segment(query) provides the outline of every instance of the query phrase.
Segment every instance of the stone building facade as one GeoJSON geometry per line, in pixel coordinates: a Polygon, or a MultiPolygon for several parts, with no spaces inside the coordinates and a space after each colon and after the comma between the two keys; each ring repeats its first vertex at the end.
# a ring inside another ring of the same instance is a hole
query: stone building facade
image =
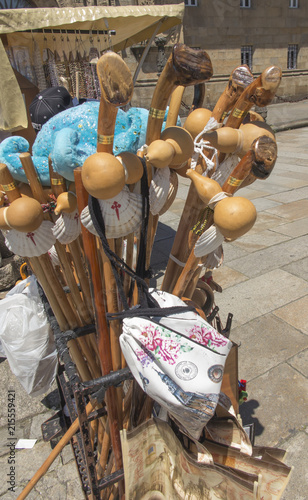
{"type": "Polygon", "coordinates": [[[212,60],[214,75],[207,87],[206,98],[209,104],[216,100],[219,94],[223,89],[227,78],[231,71],[242,62],[248,63],[254,75],[260,74],[265,68],[271,65],[277,65],[282,69],[283,77],[277,95],[287,100],[294,100],[307,97],[308,91],[308,3],[304,0],[269,0],[265,2],[261,0],[185,0],[190,6],[186,6],[183,26],[185,43],[190,46],[199,47],[206,49],[212,60]]]}
{"type": "MultiPolygon", "coordinates": [[[[157,79],[166,61],[175,42],[183,42],[189,46],[206,49],[212,61],[214,73],[210,81],[206,83],[204,106],[211,110],[226,85],[231,71],[240,64],[247,63],[256,77],[267,67],[274,64],[282,68],[283,78],[276,97],[276,102],[301,100],[307,98],[308,92],[308,0],[250,0],[185,0],[185,10],[183,26],[173,28],[169,33],[156,37],[145,59],[137,77],[132,105],[137,106],[149,107],[157,79]]],[[[49,0],[49,7],[52,3],[60,7],[74,7],[102,5],[123,5],[168,4],[181,3],[180,0],[49,0]]],[[[134,74],[146,45],[146,41],[123,51],[122,56],[134,74]]],[[[185,90],[181,113],[185,115],[193,99],[193,88],[185,90]]],[[[42,0],[31,0],[38,7],[42,7],[42,0]]]]}
{"type": "MultiPolygon", "coordinates": [[[[303,0],[235,0],[185,0],[185,11],[182,29],[174,28],[172,33],[155,41],[145,61],[137,79],[134,105],[148,106],[162,63],[167,59],[174,41],[182,41],[189,46],[205,49],[211,58],[214,72],[212,79],[206,83],[204,106],[211,109],[226,85],[231,71],[243,62],[249,65],[255,77],[270,65],[278,65],[282,70],[283,77],[274,102],[295,101],[307,98],[308,94],[308,2],[303,0]]],[[[132,69],[142,54],[143,46],[129,48],[124,55],[132,69]]],[[[184,96],[184,106],[180,112],[185,115],[193,97],[193,89],[186,89],[184,96]]],[[[140,3],[165,4],[164,0],[136,0],[140,3]]],[[[169,0],[168,3],[181,3],[177,0],[169,0]]]]}

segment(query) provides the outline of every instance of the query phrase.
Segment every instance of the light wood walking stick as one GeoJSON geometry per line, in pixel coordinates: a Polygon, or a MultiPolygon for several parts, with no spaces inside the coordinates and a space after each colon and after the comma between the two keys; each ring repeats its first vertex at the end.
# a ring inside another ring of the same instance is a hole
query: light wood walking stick
{"type": "MultiPolygon", "coordinates": [[[[275,164],[277,156],[277,146],[275,140],[266,136],[262,136],[253,141],[251,148],[243,157],[225,182],[221,189],[222,191],[232,195],[239,189],[244,181],[251,175],[254,181],[256,178],[261,179],[266,179],[270,174],[275,164]]],[[[172,293],[179,296],[186,295],[186,290],[188,285],[192,278],[197,282],[199,275],[196,271],[202,259],[206,263],[206,257],[200,258],[195,256],[193,248],[172,292],[172,293]]],[[[213,223],[213,214],[211,214],[203,230],[208,229],[213,223]]],[[[194,285],[189,288],[194,291],[194,285]]],[[[198,238],[196,235],[194,244],[198,238]]]]}
{"type": "MultiPolygon", "coordinates": [[[[210,79],[213,73],[211,61],[206,51],[198,49],[192,49],[182,44],[176,44],[173,48],[172,52],[160,76],[154,91],[151,103],[147,125],[146,144],[148,146],[155,140],[160,139],[162,126],[167,105],[171,95],[177,86],[185,87],[201,83],[210,79]]],[[[151,254],[157,225],[157,217],[153,217],[150,213],[148,228],[147,253],[146,268],[150,265],[151,254]]],[[[151,165],[148,165],[148,179],[150,184],[152,178],[151,165]]]]}
{"type": "MultiPolygon", "coordinates": [[[[84,264],[82,260],[82,250],[80,246],[80,239],[79,237],[67,245],[72,256],[81,288],[85,303],[86,303],[89,313],[92,317],[93,311],[90,290],[88,278],[85,271],[84,264]]],[[[63,176],[58,173],[54,171],[52,164],[51,158],[49,156],[49,171],[51,187],[52,191],[56,198],[63,193],[67,191],[66,186],[66,182],[63,176]]]]}
{"type": "MultiPolygon", "coordinates": [[[[31,479],[27,485],[17,498],[17,500],[24,500],[32,490],[38,482],[48,470],[51,465],[58,456],[63,449],[73,437],[79,429],[79,422],[78,417],[72,424],[64,435],[57,444],[43,464],[31,479]]],[[[86,415],[88,416],[95,407],[97,405],[93,402],[89,402],[86,407],[86,415]]]]}
{"type": "MultiPolygon", "coordinates": [[[[179,276],[188,257],[192,247],[189,243],[188,238],[189,232],[197,222],[200,213],[205,207],[198,197],[194,185],[191,184],[185,203],[182,214],[175,237],[163,281],[162,290],[171,291],[175,285],[176,281],[179,276]]],[[[217,123],[221,123],[229,111],[235,104],[241,94],[244,90],[252,81],[253,77],[248,67],[246,65],[238,67],[231,73],[228,84],[217,101],[212,113],[203,108],[191,113],[185,121],[184,126],[192,135],[194,139],[202,130],[211,116],[217,123]]],[[[204,160],[200,156],[196,169],[200,173],[204,172],[206,168],[204,160]]]]}

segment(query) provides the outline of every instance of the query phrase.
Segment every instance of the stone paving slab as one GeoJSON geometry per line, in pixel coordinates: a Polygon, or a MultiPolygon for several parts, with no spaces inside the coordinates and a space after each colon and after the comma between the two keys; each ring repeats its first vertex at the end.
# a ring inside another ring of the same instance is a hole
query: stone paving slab
{"type": "Polygon", "coordinates": [[[293,274],[302,278],[308,281],[308,257],[301,259],[283,267],[282,269],[293,274]]]}
{"type": "Polygon", "coordinates": [[[262,275],[228,288],[221,294],[215,295],[215,299],[223,318],[227,317],[228,313],[232,312],[234,316],[234,327],[242,325],[258,317],[273,311],[303,297],[308,294],[308,284],[306,281],[296,277],[279,269],[266,273],[266,277],[262,275]]]}
{"type": "Polygon", "coordinates": [[[289,203],[288,203],[267,209],[266,212],[285,218],[292,221],[306,217],[308,212],[308,200],[299,200],[289,203]]]}
{"type": "Polygon", "coordinates": [[[252,200],[257,212],[261,212],[267,209],[273,208],[280,205],[281,203],[273,201],[268,198],[264,197],[260,198],[259,198],[252,200]]]}
{"type": "Polygon", "coordinates": [[[274,311],[274,314],[278,317],[284,320],[285,322],[307,334],[308,334],[308,296],[305,296],[300,299],[290,303],[274,311]]]}
{"type": "Polygon", "coordinates": [[[308,343],[307,345],[307,349],[300,352],[294,356],[290,359],[289,360],[289,364],[307,378],[308,378],[308,343]]]}
{"type": "Polygon", "coordinates": [[[244,235],[233,242],[233,245],[243,249],[247,252],[254,252],[271,246],[276,245],[284,241],[287,241],[291,238],[282,231],[282,235],[278,229],[281,225],[276,229],[278,230],[272,229],[268,230],[244,235]]]}
{"type": "Polygon", "coordinates": [[[3,362],[0,363],[0,378],[2,386],[7,390],[4,391],[0,391],[0,428],[7,424],[7,391],[12,388],[15,392],[15,397],[16,405],[15,409],[16,413],[16,418],[20,421],[38,414],[43,413],[48,411],[48,409],[56,408],[59,401],[57,397],[53,397],[52,391],[56,388],[56,384],[52,385],[50,392],[40,396],[29,396],[21,385],[18,380],[8,367],[8,362],[2,358],[3,362]],[[42,402],[44,398],[47,398],[44,405],[42,402]]]}
{"type": "Polygon", "coordinates": [[[239,407],[243,419],[243,423],[254,422],[256,429],[256,444],[262,445],[283,447],[283,443],[297,432],[306,428],[308,423],[307,407],[308,403],[307,379],[291,366],[286,363],[282,363],[269,370],[264,374],[250,381],[247,388],[249,395],[249,401],[239,407]]]}
{"type": "Polygon", "coordinates": [[[304,187],[294,190],[288,191],[286,195],[285,192],[277,194],[273,194],[267,197],[272,200],[283,203],[287,200],[289,202],[300,200],[308,198],[308,187],[304,187]]]}
{"type": "Polygon", "coordinates": [[[287,450],[285,464],[293,468],[290,480],[282,497],[281,500],[307,500],[308,475],[307,472],[307,464],[304,450],[307,450],[308,442],[308,436],[307,431],[300,431],[282,444],[287,450]]]}
{"type": "MultiPolygon", "coordinates": [[[[213,279],[222,287],[223,291],[227,288],[230,287],[247,280],[248,278],[244,275],[241,273],[230,268],[229,269],[227,265],[223,265],[223,269],[221,266],[213,271],[213,279]]],[[[219,297],[218,293],[217,297],[219,297]]],[[[218,298],[216,299],[219,300],[218,298]]]]}
{"type": "Polygon", "coordinates": [[[279,225],[277,228],[272,228],[271,231],[273,231],[289,236],[293,238],[307,234],[308,230],[308,218],[302,218],[304,219],[297,220],[293,222],[288,223],[279,225]]]}
{"type": "Polygon", "coordinates": [[[234,269],[239,271],[252,278],[270,271],[274,269],[280,268],[298,260],[308,256],[308,235],[304,235],[304,236],[294,239],[289,240],[242,257],[233,259],[228,261],[228,265],[234,269]]]}
{"type": "MultiPolygon", "coordinates": [[[[294,357],[300,354],[302,350],[308,349],[308,341],[307,336],[296,329],[291,327],[284,321],[272,314],[266,314],[255,319],[237,328],[233,328],[231,334],[230,338],[240,346],[238,352],[240,378],[246,379],[250,386],[250,381],[264,374],[269,370],[294,357]]],[[[302,371],[304,368],[304,359],[298,358],[297,363],[298,367],[302,366],[302,371]]],[[[295,360],[291,364],[295,368],[295,360]]]]}

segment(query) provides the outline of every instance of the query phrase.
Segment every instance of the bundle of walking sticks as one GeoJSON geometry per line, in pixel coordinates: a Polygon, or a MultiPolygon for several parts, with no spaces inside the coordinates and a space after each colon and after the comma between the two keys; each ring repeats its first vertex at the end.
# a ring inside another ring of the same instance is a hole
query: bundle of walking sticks
{"type": "MultiPolygon", "coordinates": [[[[131,269],[142,250],[145,271],[142,277],[146,283],[159,216],[167,211],[175,198],[180,175],[192,180],[185,202],[162,285],[162,290],[193,301],[203,314],[211,313],[212,302],[208,307],[209,285],[199,278],[222,263],[222,245],[243,235],[252,227],[256,219],[256,210],[249,200],[238,195],[236,191],[258,179],[266,179],[273,169],[277,155],[275,136],[272,130],[252,108],[266,106],[273,100],[281,79],[281,70],[275,66],[268,67],[255,79],[246,65],[239,66],[232,72],[228,83],[212,111],[202,107],[202,102],[192,108],[182,127],[176,126],[183,93],[187,86],[204,86],[214,72],[207,52],[176,44],[159,78],[152,98],[147,127],[146,143],[136,156],[129,151],[114,157],[113,142],[117,110],[129,104],[133,93],[133,81],[130,72],[122,58],[117,53],[107,52],[98,60],[97,69],[101,90],[97,137],[97,152],[88,158],[83,166],[74,170],[75,183],[70,183],[55,171],[50,159],[50,190],[41,187],[30,153],[22,153],[20,157],[30,187],[28,191],[14,180],[6,165],[0,165],[0,183],[6,196],[4,205],[0,209],[0,226],[12,251],[25,258],[44,291],[61,331],[71,330],[95,323],[92,334],[70,340],[68,344],[71,357],[82,381],[89,381],[124,368],[126,364],[120,348],[119,337],[122,331],[121,320],[107,321],[107,314],[115,314],[123,310],[117,277],[121,282],[130,308],[139,304],[138,288],[132,273],[127,274],[123,268],[115,275],[112,263],[104,248],[92,218],[89,196],[97,199],[104,222],[104,230],[109,249],[131,269]],[[168,104],[169,110],[165,130],[162,126],[168,104]]],[[[123,466],[120,436],[121,429],[130,429],[151,417],[153,403],[133,380],[124,385],[107,388],[104,400],[107,412],[91,427],[97,449],[96,475],[100,479],[123,466]]],[[[115,498],[124,494],[123,483],[119,483],[101,492],[101,498],[115,498]]],[[[54,451],[54,457],[78,429],[76,421],[54,451]]],[[[24,498],[47,468],[49,462],[20,496],[24,498]]],[[[90,401],[86,411],[91,412],[96,402],[90,401]]]]}

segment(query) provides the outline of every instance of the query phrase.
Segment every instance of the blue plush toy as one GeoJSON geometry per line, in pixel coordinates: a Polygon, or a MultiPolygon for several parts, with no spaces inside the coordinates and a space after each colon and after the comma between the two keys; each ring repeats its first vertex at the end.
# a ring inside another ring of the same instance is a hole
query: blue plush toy
{"type": "MultiPolygon", "coordinates": [[[[50,118],[38,133],[32,149],[32,158],[42,186],[50,186],[48,157],[51,156],[54,170],[70,181],[75,181],[73,172],[76,167],[82,166],[86,158],[96,151],[97,137],[97,126],[99,106],[99,101],[89,101],[78,106],[70,108],[50,118]]],[[[113,151],[116,156],[125,150],[134,153],[145,144],[148,110],[134,107],[125,112],[120,109],[118,110],[115,128],[114,144],[113,151]]],[[[19,154],[29,150],[29,144],[26,139],[16,136],[11,136],[0,143],[0,162],[5,163],[15,179],[24,182],[28,182],[19,159],[19,154]]]]}

